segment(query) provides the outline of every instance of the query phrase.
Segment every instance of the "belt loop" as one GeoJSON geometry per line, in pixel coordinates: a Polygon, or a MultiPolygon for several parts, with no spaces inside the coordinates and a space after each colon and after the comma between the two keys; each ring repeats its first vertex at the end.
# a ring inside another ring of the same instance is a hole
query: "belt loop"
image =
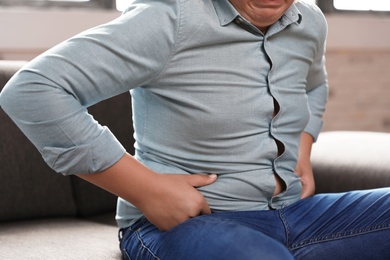
{"type": "Polygon", "coordinates": [[[123,240],[123,234],[124,230],[122,227],[120,230],[119,228],[118,234],[118,238],[121,243],[122,238],[123,240]]]}

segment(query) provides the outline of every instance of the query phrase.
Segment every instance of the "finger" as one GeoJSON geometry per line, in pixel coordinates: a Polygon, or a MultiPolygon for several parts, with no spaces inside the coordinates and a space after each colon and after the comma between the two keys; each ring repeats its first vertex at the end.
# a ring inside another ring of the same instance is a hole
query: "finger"
{"type": "Polygon", "coordinates": [[[304,189],[301,194],[301,197],[299,198],[303,199],[307,197],[308,197],[307,193],[304,189]]]}
{"type": "Polygon", "coordinates": [[[201,209],[200,214],[201,215],[211,214],[211,210],[207,202],[206,203],[206,199],[204,205],[201,209]]]}
{"type": "Polygon", "coordinates": [[[187,180],[190,185],[194,187],[199,187],[211,184],[212,183],[217,179],[217,175],[215,174],[211,174],[207,175],[203,174],[193,174],[189,175],[186,175],[187,180]]]}
{"type": "Polygon", "coordinates": [[[297,176],[302,177],[302,175],[299,169],[297,168],[296,167],[295,171],[294,171],[297,176]]]}
{"type": "Polygon", "coordinates": [[[311,188],[306,185],[303,185],[302,189],[301,198],[301,199],[309,197],[313,195],[314,193],[314,188],[311,188]]]}
{"type": "Polygon", "coordinates": [[[301,194],[301,199],[305,198],[309,196],[310,191],[308,191],[308,189],[304,187],[301,194]]]}

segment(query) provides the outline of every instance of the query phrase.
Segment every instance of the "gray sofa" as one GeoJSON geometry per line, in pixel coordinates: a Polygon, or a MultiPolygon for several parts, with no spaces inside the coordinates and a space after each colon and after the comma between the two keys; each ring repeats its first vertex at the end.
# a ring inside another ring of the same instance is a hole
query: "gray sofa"
{"type": "MultiPolygon", "coordinates": [[[[64,177],[52,171],[43,161],[39,153],[6,115],[0,110],[0,247],[0,259],[121,259],[117,237],[117,227],[114,219],[116,202],[115,196],[97,188],[74,176],[64,177]]],[[[390,134],[367,132],[323,132],[314,147],[312,158],[318,192],[334,192],[390,186],[390,134]]],[[[130,97],[128,93],[97,104],[89,109],[96,119],[109,127],[131,154],[133,150],[130,97]]],[[[14,73],[25,63],[13,61],[0,61],[0,91],[14,73]]]]}
{"type": "MultiPolygon", "coordinates": [[[[47,166],[36,149],[14,124],[6,114],[0,108],[0,253],[0,259],[122,259],[119,249],[115,219],[116,197],[74,176],[66,177],[56,173],[47,166]]],[[[122,95],[100,103],[89,109],[97,120],[108,126],[131,154],[133,147],[131,116],[131,107],[129,95],[122,95]]],[[[13,61],[0,61],[0,91],[14,73],[25,63],[13,61]]]]}

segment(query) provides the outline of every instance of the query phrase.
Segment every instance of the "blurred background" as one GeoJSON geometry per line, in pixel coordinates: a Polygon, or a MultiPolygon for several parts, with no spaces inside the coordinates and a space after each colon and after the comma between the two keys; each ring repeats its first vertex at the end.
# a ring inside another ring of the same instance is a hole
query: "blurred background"
{"type": "MultiPolygon", "coordinates": [[[[315,3],[322,9],[328,22],[329,30],[327,46],[327,65],[330,87],[330,98],[324,118],[324,126],[323,131],[338,130],[352,130],[390,132],[390,1],[380,0],[304,0],[315,3]]],[[[107,22],[119,16],[126,7],[132,0],[0,0],[0,60],[30,60],[46,50],[71,36],[91,27],[107,22]]]]}

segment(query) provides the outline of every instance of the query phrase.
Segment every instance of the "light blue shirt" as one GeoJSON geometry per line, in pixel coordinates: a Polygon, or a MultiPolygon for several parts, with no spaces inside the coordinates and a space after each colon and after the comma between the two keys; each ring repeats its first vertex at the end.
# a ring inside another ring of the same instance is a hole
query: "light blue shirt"
{"type": "MultiPolygon", "coordinates": [[[[305,130],[316,139],[321,129],[327,94],[327,83],[324,54],[327,25],[324,17],[317,7],[306,3],[295,3],[264,35],[237,12],[227,0],[205,0],[201,1],[179,0],[138,0],[132,4],[122,16],[111,22],[77,35],[35,59],[7,84],[0,97],[0,104],[40,151],[44,159],[53,169],[66,175],[78,173],[94,173],[104,170],[119,160],[125,152],[123,147],[106,127],[101,126],[88,113],[86,107],[113,96],[131,90],[135,133],[136,158],[154,171],[162,173],[215,173],[220,175],[214,184],[199,188],[213,211],[279,209],[300,199],[301,187],[300,179],[294,172],[296,164],[301,133],[305,130]],[[286,183],[286,190],[274,197],[275,173],[286,183]]],[[[126,227],[142,214],[126,200],[118,199],[117,221],[120,227],[126,227]]]]}

